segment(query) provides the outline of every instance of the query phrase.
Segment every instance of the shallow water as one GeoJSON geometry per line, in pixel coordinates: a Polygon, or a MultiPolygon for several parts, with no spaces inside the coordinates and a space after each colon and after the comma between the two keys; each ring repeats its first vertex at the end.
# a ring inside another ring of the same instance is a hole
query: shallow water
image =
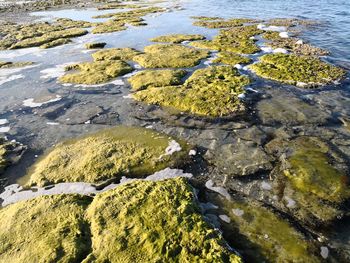
{"type": "MultiPolygon", "coordinates": [[[[137,103],[128,97],[130,90],[124,77],[103,86],[72,86],[58,84],[55,79],[62,74],[63,65],[83,61],[90,61],[92,51],[84,50],[84,43],[98,41],[107,42],[106,48],[115,47],[131,47],[141,50],[150,43],[149,38],[172,33],[202,34],[211,39],[219,31],[193,26],[191,16],[218,16],[228,18],[244,17],[265,19],[274,18],[296,18],[316,20],[322,24],[303,32],[300,37],[314,45],[330,50],[332,54],[322,59],[350,70],[350,12],[350,1],[316,1],[288,0],[284,1],[262,0],[239,1],[219,0],[188,0],[158,4],[172,8],[170,12],[146,16],[147,27],[131,27],[126,31],[97,35],[90,34],[72,39],[74,43],[45,50],[34,48],[5,51],[0,51],[0,60],[37,62],[34,66],[10,70],[0,70],[0,120],[6,120],[0,127],[0,133],[27,145],[29,149],[18,164],[10,167],[3,176],[8,179],[7,184],[15,183],[18,178],[22,177],[40,154],[63,139],[70,138],[119,124],[145,126],[185,139],[199,147],[215,152],[220,151],[230,144],[243,151],[244,159],[259,157],[267,159],[262,148],[272,134],[287,137],[302,135],[317,136],[336,145],[338,150],[347,161],[346,166],[350,161],[350,147],[349,132],[339,118],[350,119],[350,85],[349,76],[339,85],[332,85],[314,90],[305,90],[258,78],[248,71],[240,69],[240,73],[250,75],[254,81],[248,88],[247,94],[257,95],[259,99],[246,117],[230,120],[207,120],[183,114],[173,114],[165,110],[137,103]],[[266,101],[272,107],[264,112],[259,106],[266,101]],[[23,103],[29,100],[31,107],[23,103]],[[183,9],[175,8],[179,4],[183,9]],[[69,108],[70,112],[63,110],[69,108]]],[[[104,19],[92,19],[93,15],[114,12],[113,10],[99,11],[94,9],[42,11],[33,13],[33,19],[49,21],[55,18],[68,18],[96,22],[104,19]]],[[[219,182],[223,184],[227,181],[220,176],[224,173],[219,173],[213,179],[205,177],[209,189],[226,194],[227,190],[215,184],[219,182]]],[[[335,231],[337,245],[350,247],[349,235],[336,235],[349,228],[345,223],[345,227],[335,231]]],[[[268,182],[257,182],[259,190],[251,194],[255,197],[271,188],[268,182]]],[[[185,167],[185,172],[199,169],[193,173],[199,173],[208,167],[185,167]]],[[[222,167],[214,167],[221,171],[227,169],[227,163],[223,162],[222,167]]],[[[257,176],[268,180],[268,174],[262,173],[257,176]]],[[[208,59],[195,68],[202,67],[211,61],[208,59]]],[[[264,53],[250,56],[255,59],[264,53]]],[[[237,184],[248,184],[252,183],[243,181],[237,184]]]]}

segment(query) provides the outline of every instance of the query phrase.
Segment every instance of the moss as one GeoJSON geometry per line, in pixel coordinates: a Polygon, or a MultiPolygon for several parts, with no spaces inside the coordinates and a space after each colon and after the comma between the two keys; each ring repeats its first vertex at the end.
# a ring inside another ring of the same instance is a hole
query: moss
{"type": "Polygon", "coordinates": [[[238,19],[233,19],[214,21],[209,21],[205,19],[200,19],[199,21],[195,21],[193,24],[193,25],[202,27],[211,28],[225,28],[241,26],[245,23],[253,22],[255,20],[243,18],[236,18],[238,19]]]}
{"type": "Polygon", "coordinates": [[[110,13],[96,16],[92,17],[97,19],[102,18],[109,18],[118,19],[135,18],[139,18],[143,16],[145,16],[149,14],[163,12],[167,10],[165,8],[157,7],[149,7],[147,8],[138,9],[122,12],[110,13]]]}
{"type": "Polygon", "coordinates": [[[89,43],[85,44],[85,48],[88,49],[96,49],[103,48],[107,45],[106,44],[105,42],[92,42],[94,43],[89,43]]]}
{"type": "Polygon", "coordinates": [[[98,10],[102,10],[119,9],[136,9],[144,7],[144,5],[128,4],[114,3],[110,3],[102,6],[98,6],[97,8],[98,10]]]}
{"type": "Polygon", "coordinates": [[[144,128],[118,126],[114,128],[105,130],[76,139],[66,141],[59,144],[50,150],[50,152],[35,163],[30,172],[28,185],[45,185],[49,183],[68,182],[87,182],[96,183],[122,176],[144,176],[167,167],[176,166],[182,158],[187,155],[185,143],[180,142],[183,150],[170,155],[165,154],[170,142],[173,140],[167,136],[144,128]]]}
{"type": "Polygon", "coordinates": [[[129,73],[134,69],[124,61],[116,60],[112,61],[99,61],[82,63],[74,65],[72,68],[79,71],[73,73],[69,73],[59,78],[59,82],[66,83],[85,84],[89,85],[105,83],[112,80],[117,77],[129,73]]]}
{"type": "Polygon", "coordinates": [[[10,47],[10,49],[15,49],[31,47],[43,46],[48,43],[52,42],[56,40],[66,38],[70,38],[84,35],[88,33],[88,31],[81,29],[75,28],[71,28],[71,29],[49,32],[37,37],[27,38],[18,42],[17,42],[10,47]]]}
{"type": "Polygon", "coordinates": [[[194,195],[191,188],[183,178],[158,182],[136,181],[107,192],[97,195],[87,212],[87,216],[91,222],[93,249],[86,262],[180,262],[241,262],[241,259],[226,247],[225,242],[218,232],[210,227],[203,219],[199,212],[199,208],[193,203],[194,195]]]}
{"type": "Polygon", "coordinates": [[[192,67],[200,63],[200,60],[207,57],[210,54],[206,51],[198,50],[180,45],[172,44],[156,44],[149,46],[145,47],[144,51],[145,53],[134,57],[133,60],[138,63],[142,66],[146,68],[171,68],[192,67]]]}
{"type": "Polygon", "coordinates": [[[204,21],[217,20],[222,20],[224,19],[220,17],[216,17],[200,16],[191,16],[190,18],[192,19],[204,21]]]}
{"type": "Polygon", "coordinates": [[[70,28],[88,28],[93,26],[95,24],[90,22],[84,21],[74,20],[66,18],[60,18],[56,20],[56,23],[61,26],[67,29],[70,28]]]}
{"type": "Polygon", "coordinates": [[[0,61],[0,68],[11,68],[22,67],[29,66],[35,64],[32,62],[14,62],[0,61]]]}
{"type": "Polygon", "coordinates": [[[113,21],[114,20],[108,20],[107,22],[101,23],[95,27],[93,28],[92,33],[95,34],[99,34],[116,32],[126,30],[127,28],[125,25],[125,23],[113,21]]]}
{"type": "Polygon", "coordinates": [[[202,35],[193,35],[175,34],[171,34],[173,35],[158,36],[160,37],[153,38],[149,41],[155,42],[159,42],[176,43],[180,43],[184,41],[187,41],[202,40],[206,38],[202,35]]]}
{"type": "Polygon", "coordinates": [[[128,60],[126,61],[132,60],[137,55],[141,54],[141,52],[131,48],[110,48],[93,53],[92,56],[95,61],[112,60],[128,60]]]}
{"type": "Polygon", "coordinates": [[[279,32],[271,31],[266,31],[268,32],[264,32],[262,35],[263,38],[269,40],[277,40],[281,39],[280,35],[279,35],[280,33],[279,32]]]}
{"type": "Polygon", "coordinates": [[[260,62],[252,65],[250,67],[258,76],[294,85],[304,86],[304,87],[317,86],[334,82],[344,77],[345,73],[344,70],[324,62],[318,59],[304,56],[300,56],[288,54],[268,54],[260,57],[260,62]]]}
{"type": "Polygon", "coordinates": [[[203,49],[214,50],[219,50],[218,45],[217,47],[216,43],[211,40],[204,40],[202,41],[197,41],[189,43],[190,46],[203,49]]]}
{"type": "Polygon", "coordinates": [[[290,181],[295,188],[296,189],[305,193],[311,193],[321,199],[332,202],[342,202],[350,197],[350,192],[348,184],[348,177],[342,172],[336,169],[330,164],[331,160],[327,153],[329,152],[327,146],[318,141],[308,137],[302,137],[293,142],[294,146],[292,146],[293,152],[287,159],[288,164],[288,168],[284,170],[284,174],[290,181]]]}
{"type": "Polygon", "coordinates": [[[225,66],[219,66],[215,67],[210,67],[203,69],[196,70],[190,78],[181,86],[171,86],[155,88],[152,87],[134,94],[134,99],[146,102],[150,104],[157,104],[162,106],[166,106],[174,108],[180,111],[185,111],[194,114],[215,117],[224,116],[243,111],[244,107],[238,96],[244,92],[243,86],[250,82],[249,78],[245,76],[240,76],[237,70],[231,67],[225,66]]]}
{"type": "Polygon", "coordinates": [[[294,38],[289,38],[285,39],[279,38],[280,39],[275,39],[271,42],[266,45],[273,47],[271,48],[283,48],[289,51],[298,55],[313,56],[322,56],[329,55],[329,51],[314,46],[306,43],[301,42],[303,43],[298,42],[298,40],[294,38]]]}
{"type": "Polygon", "coordinates": [[[251,59],[247,57],[232,53],[228,52],[221,52],[219,53],[218,54],[218,58],[217,58],[212,62],[217,63],[221,63],[229,65],[243,64],[247,64],[251,62],[251,59]]]}
{"type": "Polygon", "coordinates": [[[18,161],[23,153],[26,149],[24,146],[16,142],[11,142],[2,137],[0,137],[0,175],[4,172],[6,168],[10,166],[12,164],[18,161]]]}
{"type": "Polygon", "coordinates": [[[142,71],[131,77],[128,80],[131,86],[134,91],[145,89],[150,86],[151,87],[156,87],[167,86],[178,85],[182,84],[182,78],[188,73],[183,70],[146,70],[142,71]]]}
{"type": "Polygon", "coordinates": [[[55,196],[44,196],[28,201],[18,203],[1,209],[0,214],[1,221],[0,228],[0,246],[1,262],[24,262],[28,261],[33,262],[80,262],[90,250],[89,230],[84,218],[84,211],[89,203],[89,199],[75,195],[57,195],[55,196]]]}
{"type": "Polygon", "coordinates": [[[66,38],[60,38],[42,45],[39,47],[45,49],[54,47],[70,43],[73,42],[70,39],[66,38]]]}
{"type": "Polygon", "coordinates": [[[253,201],[242,201],[236,200],[228,201],[221,197],[216,197],[214,204],[218,205],[223,208],[225,212],[232,220],[229,224],[225,226],[225,231],[231,231],[227,234],[232,241],[233,245],[237,245],[237,249],[252,262],[319,262],[318,258],[312,255],[312,252],[315,252],[313,246],[306,240],[304,236],[293,228],[291,224],[258,203],[253,201]],[[238,215],[237,211],[241,212],[238,215]]]}

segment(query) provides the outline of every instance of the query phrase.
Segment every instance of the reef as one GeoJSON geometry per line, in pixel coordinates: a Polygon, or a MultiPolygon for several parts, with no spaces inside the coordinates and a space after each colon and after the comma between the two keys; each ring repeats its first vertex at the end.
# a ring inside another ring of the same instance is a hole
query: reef
{"type": "Polygon", "coordinates": [[[187,73],[185,70],[145,70],[136,74],[128,79],[129,82],[132,88],[132,90],[136,91],[145,89],[149,87],[154,87],[171,86],[183,84],[182,79],[187,73]]]}
{"type": "Polygon", "coordinates": [[[137,100],[143,101],[150,104],[155,104],[174,108],[180,111],[185,111],[194,114],[212,117],[220,117],[244,111],[244,105],[239,98],[240,94],[244,93],[244,86],[250,83],[249,77],[241,76],[235,68],[228,66],[216,66],[197,70],[187,79],[183,85],[179,86],[150,87],[145,90],[134,93],[133,97],[137,100]]]}
{"type": "Polygon", "coordinates": [[[89,43],[85,44],[85,48],[88,49],[98,49],[103,48],[107,45],[106,44],[105,42],[92,42],[94,43],[89,43]]]}
{"type": "Polygon", "coordinates": [[[93,59],[96,61],[115,60],[124,60],[128,61],[133,60],[134,57],[140,54],[141,54],[141,52],[131,48],[111,48],[109,49],[101,50],[96,52],[92,54],[93,59]]]}
{"type": "Polygon", "coordinates": [[[146,46],[144,50],[145,53],[136,56],[132,59],[138,63],[142,66],[146,68],[177,68],[192,67],[198,65],[202,59],[208,57],[209,52],[179,45],[175,44],[156,44],[154,45],[146,46]]]}
{"type": "Polygon", "coordinates": [[[234,53],[228,52],[219,52],[218,55],[218,57],[212,62],[216,63],[220,63],[233,66],[237,64],[249,64],[251,61],[252,60],[248,57],[242,56],[234,53]]]}
{"type": "Polygon", "coordinates": [[[230,222],[224,222],[223,227],[225,235],[231,244],[250,262],[318,262],[321,260],[312,255],[311,251],[315,252],[315,249],[311,242],[293,227],[290,223],[257,202],[250,200],[241,200],[237,199],[227,200],[222,197],[215,196],[210,199],[213,203],[222,207],[224,213],[230,218],[230,222]]]}
{"type": "Polygon", "coordinates": [[[290,54],[268,54],[260,57],[260,62],[252,65],[250,67],[258,76],[269,79],[278,81],[297,86],[306,88],[309,87],[316,87],[318,86],[332,83],[344,77],[345,73],[343,69],[339,68],[313,57],[301,56],[290,54]]]}
{"type": "Polygon", "coordinates": [[[12,62],[4,61],[0,61],[0,69],[9,68],[13,68],[29,66],[35,64],[32,62],[12,62]]]}
{"type": "Polygon", "coordinates": [[[87,218],[91,221],[92,239],[93,246],[92,253],[87,257],[88,262],[107,260],[111,262],[146,262],[155,261],[194,262],[241,262],[240,257],[236,255],[227,247],[225,242],[219,233],[211,228],[203,219],[196,204],[193,202],[194,196],[192,188],[186,183],[185,179],[180,178],[158,182],[134,182],[99,195],[93,201],[87,212],[87,218]]]}
{"type": "Polygon", "coordinates": [[[159,42],[174,43],[180,43],[186,41],[202,40],[206,38],[202,35],[197,35],[199,34],[193,35],[175,34],[171,34],[173,35],[158,36],[160,37],[153,38],[149,41],[155,42],[159,42]]]}
{"type": "Polygon", "coordinates": [[[235,18],[226,20],[218,19],[220,20],[212,19],[208,19],[206,16],[205,18],[201,17],[201,18],[194,22],[193,25],[203,27],[215,29],[216,28],[225,28],[241,26],[245,23],[251,23],[256,21],[252,19],[242,18],[235,18]]]}
{"type": "Polygon", "coordinates": [[[133,127],[118,126],[111,129],[103,130],[97,133],[66,141],[59,144],[54,147],[45,155],[33,165],[26,179],[26,185],[37,185],[41,186],[61,182],[83,182],[98,183],[123,176],[133,176],[131,177],[145,176],[167,167],[175,167],[187,156],[186,146],[182,141],[177,142],[173,139],[166,135],[160,134],[149,129],[133,127]]]}
{"type": "Polygon", "coordinates": [[[37,262],[81,262],[90,251],[90,235],[89,226],[85,221],[84,216],[84,212],[91,198],[74,195],[56,195],[54,196],[44,196],[28,201],[20,202],[0,209],[1,224],[0,227],[0,246],[1,262],[12,262],[16,263],[28,261],[37,262]]]}

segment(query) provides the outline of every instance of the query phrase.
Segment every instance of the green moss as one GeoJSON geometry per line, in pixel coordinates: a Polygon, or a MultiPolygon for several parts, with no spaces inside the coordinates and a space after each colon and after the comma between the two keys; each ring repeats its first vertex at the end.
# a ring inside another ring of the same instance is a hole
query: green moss
{"type": "Polygon", "coordinates": [[[280,35],[279,35],[280,33],[279,32],[271,31],[266,31],[268,32],[264,32],[262,35],[263,38],[269,40],[277,40],[281,39],[280,35]]]}
{"type": "Polygon", "coordinates": [[[220,17],[216,17],[200,16],[191,16],[190,18],[192,19],[204,21],[213,20],[222,20],[224,19],[220,17]]]}
{"type": "Polygon", "coordinates": [[[311,193],[318,197],[318,198],[332,202],[341,202],[350,197],[350,192],[348,184],[348,177],[342,172],[336,169],[330,164],[331,160],[327,154],[328,152],[326,145],[307,137],[302,137],[303,141],[298,140],[294,142],[295,146],[293,147],[294,151],[287,159],[290,168],[284,170],[284,174],[296,189],[305,193],[311,193]]]}
{"type": "Polygon", "coordinates": [[[49,32],[37,37],[27,38],[13,44],[10,48],[11,49],[15,49],[31,47],[43,46],[44,48],[45,44],[47,44],[56,40],[66,38],[70,38],[84,35],[88,33],[88,31],[81,29],[75,28],[71,28],[71,29],[49,32]]]}
{"type": "Polygon", "coordinates": [[[142,71],[131,77],[128,80],[131,86],[134,91],[145,89],[150,86],[151,87],[156,87],[167,86],[178,85],[182,84],[182,78],[188,73],[183,70],[146,70],[142,71]]]}
{"type": "Polygon", "coordinates": [[[200,60],[207,57],[209,54],[207,51],[199,50],[187,47],[181,45],[171,44],[157,44],[145,47],[144,51],[145,53],[134,57],[133,60],[138,63],[142,66],[146,68],[173,68],[192,67],[200,63],[200,60]]]}
{"type": "Polygon", "coordinates": [[[228,115],[244,110],[244,106],[237,95],[244,93],[243,86],[247,85],[250,81],[248,77],[244,76],[240,76],[237,70],[231,67],[225,66],[218,66],[216,67],[210,67],[203,69],[196,70],[190,78],[181,86],[171,86],[154,88],[152,87],[146,90],[137,92],[133,95],[135,99],[151,104],[157,104],[162,106],[166,106],[174,108],[178,110],[200,115],[216,117],[228,115]]]}
{"type": "Polygon", "coordinates": [[[0,209],[0,216],[1,220],[0,229],[0,262],[24,262],[28,261],[33,262],[80,262],[90,250],[90,238],[89,229],[84,219],[84,211],[89,203],[89,198],[85,198],[75,195],[58,195],[54,196],[44,196],[28,201],[22,202],[0,209]]]}
{"type": "Polygon", "coordinates": [[[180,142],[183,150],[176,152],[171,155],[166,155],[166,150],[172,139],[165,135],[144,128],[117,126],[117,127],[79,138],[63,142],[51,149],[49,153],[36,162],[29,173],[28,185],[45,185],[49,183],[68,182],[87,182],[96,183],[122,176],[144,176],[165,168],[178,165],[180,159],[184,158],[187,155],[185,143],[180,142]]]}
{"type": "Polygon", "coordinates": [[[89,43],[85,44],[85,48],[88,49],[96,49],[103,48],[107,45],[106,44],[105,42],[92,42],[94,43],[89,43]]]}
{"type": "Polygon", "coordinates": [[[99,61],[82,63],[74,65],[72,68],[79,71],[73,73],[69,73],[59,78],[59,82],[66,83],[85,84],[89,85],[105,83],[112,80],[117,77],[129,73],[134,69],[124,61],[116,60],[111,61],[99,61]]]}
{"type": "Polygon", "coordinates": [[[318,258],[312,255],[313,246],[305,239],[303,235],[294,229],[291,224],[258,203],[251,201],[228,201],[221,198],[216,198],[216,204],[223,208],[225,212],[231,219],[231,223],[227,224],[224,229],[228,232],[227,234],[234,245],[237,245],[237,249],[252,262],[319,262],[318,258]]]}
{"type": "Polygon", "coordinates": [[[110,48],[93,53],[92,56],[95,61],[112,60],[128,60],[126,61],[132,60],[137,55],[141,54],[141,52],[131,48],[110,48]]]}
{"type": "Polygon", "coordinates": [[[329,51],[314,46],[306,43],[302,43],[298,42],[298,40],[294,38],[278,38],[280,39],[275,39],[271,42],[266,45],[273,47],[271,48],[283,48],[289,51],[298,55],[313,56],[322,56],[329,55],[329,51]]]}
{"type": "Polygon", "coordinates": [[[195,21],[193,24],[193,25],[202,27],[211,28],[225,28],[241,26],[245,23],[253,22],[255,20],[243,18],[236,18],[238,19],[233,19],[214,21],[208,21],[208,19],[200,19],[199,21],[195,21]]]}
{"type": "Polygon", "coordinates": [[[102,6],[98,6],[97,8],[98,10],[102,10],[119,9],[136,9],[144,7],[144,5],[128,4],[114,3],[110,3],[102,6]]]}
{"type": "Polygon", "coordinates": [[[155,42],[159,42],[176,43],[180,43],[184,41],[187,41],[202,40],[206,38],[202,35],[197,35],[199,34],[193,35],[175,34],[171,34],[173,35],[158,36],[160,37],[153,38],[149,41],[155,42]]]}
{"type": "Polygon", "coordinates": [[[22,67],[29,66],[35,64],[32,62],[14,62],[0,61],[0,68],[11,68],[22,67]]]}
{"type": "Polygon", "coordinates": [[[56,23],[64,28],[88,28],[93,26],[95,24],[90,22],[84,21],[74,20],[66,18],[60,18],[56,20],[56,23]]]}
{"type": "Polygon", "coordinates": [[[217,63],[221,63],[234,66],[234,65],[239,64],[247,64],[251,62],[251,59],[247,57],[232,53],[228,52],[222,52],[218,53],[218,58],[217,58],[212,62],[217,63]]]}
{"type": "Polygon", "coordinates": [[[109,33],[121,31],[126,30],[127,28],[125,25],[125,23],[113,21],[114,20],[109,20],[107,21],[99,24],[95,27],[93,28],[92,33],[95,34],[109,33]]]}
{"type": "Polygon", "coordinates": [[[290,84],[304,87],[317,86],[334,82],[344,77],[345,71],[341,69],[315,58],[310,57],[285,54],[268,54],[260,57],[260,62],[252,65],[250,67],[258,76],[290,84]]]}
{"type": "Polygon", "coordinates": [[[212,229],[203,219],[197,206],[193,203],[194,195],[191,187],[187,184],[185,179],[179,178],[178,179],[155,182],[139,181],[133,182],[102,194],[97,195],[87,212],[87,216],[91,223],[93,250],[85,262],[194,262],[241,262],[241,259],[226,247],[225,242],[218,232],[212,229]]]}
{"type": "Polygon", "coordinates": [[[73,42],[70,39],[66,38],[60,38],[42,45],[39,47],[45,49],[54,47],[70,43],[73,42]]]}
{"type": "Polygon", "coordinates": [[[211,40],[204,40],[202,41],[196,41],[189,43],[190,46],[203,49],[214,50],[219,50],[218,45],[217,47],[216,43],[211,40]]]}

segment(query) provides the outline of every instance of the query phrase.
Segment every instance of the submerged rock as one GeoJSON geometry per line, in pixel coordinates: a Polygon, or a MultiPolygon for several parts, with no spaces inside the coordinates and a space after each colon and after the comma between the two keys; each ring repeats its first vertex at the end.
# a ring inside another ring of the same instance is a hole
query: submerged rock
{"type": "Polygon", "coordinates": [[[182,86],[150,87],[145,90],[134,93],[133,96],[136,100],[144,101],[150,104],[157,104],[162,106],[166,106],[174,108],[180,111],[185,111],[194,114],[213,117],[217,117],[224,116],[244,111],[244,104],[239,100],[239,95],[245,92],[243,87],[251,82],[247,76],[241,76],[235,68],[228,66],[217,66],[196,70],[193,74],[182,86]]]}
{"type": "Polygon", "coordinates": [[[168,35],[156,37],[151,39],[150,41],[155,42],[159,42],[176,43],[180,43],[184,41],[187,41],[202,40],[206,38],[202,35],[197,35],[199,34],[194,35],[176,34],[171,34],[173,35],[168,35]]]}
{"type": "Polygon", "coordinates": [[[105,42],[91,42],[93,43],[89,43],[85,44],[85,48],[90,49],[96,49],[103,48],[107,45],[106,44],[105,42]]]}
{"type": "Polygon", "coordinates": [[[19,160],[26,149],[26,147],[21,144],[14,141],[8,141],[4,138],[0,136],[0,175],[4,172],[6,168],[12,164],[16,163],[19,160]]]}
{"type": "Polygon", "coordinates": [[[35,163],[29,172],[27,185],[37,185],[41,186],[54,183],[65,182],[83,182],[98,183],[123,176],[130,176],[135,177],[148,175],[157,171],[165,168],[179,165],[180,161],[186,158],[187,154],[187,146],[182,142],[177,142],[166,135],[144,128],[117,126],[117,127],[101,131],[97,133],[66,141],[57,145],[35,163]]]}
{"type": "Polygon", "coordinates": [[[145,53],[134,57],[133,60],[138,63],[142,66],[146,68],[174,68],[191,67],[195,66],[200,63],[201,59],[208,58],[209,52],[179,45],[175,44],[156,44],[145,47],[144,51],[145,53]]]}
{"type": "Polygon", "coordinates": [[[136,91],[145,89],[149,87],[156,87],[169,86],[178,85],[182,84],[182,78],[188,73],[184,70],[146,70],[138,73],[128,79],[129,82],[132,88],[132,90],[136,91]]]}
{"type": "Polygon", "coordinates": [[[143,182],[137,181],[96,196],[87,212],[87,218],[91,221],[92,239],[93,246],[92,253],[87,257],[88,262],[108,260],[112,262],[132,262],[167,261],[190,262],[196,261],[211,262],[241,262],[240,258],[227,248],[223,239],[217,231],[212,229],[203,219],[199,212],[199,208],[193,203],[194,195],[190,186],[186,183],[185,179],[180,178],[173,180],[168,180],[160,182],[143,182]]]}
{"type": "Polygon", "coordinates": [[[345,74],[344,70],[324,62],[318,59],[310,57],[287,54],[282,54],[268,54],[260,57],[260,62],[252,65],[250,67],[258,76],[302,87],[311,87],[323,85],[335,82],[343,78],[345,74]]]}
{"type": "Polygon", "coordinates": [[[23,262],[27,261],[36,262],[81,262],[89,252],[91,245],[89,225],[85,222],[84,215],[84,211],[90,202],[90,198],[76,195],[56,195],[54,196],[44,196],[28,201],[20,202],[16,204],[0,209],[1,224],[0,227],[0,246],[1,262],[23,262]]]}

